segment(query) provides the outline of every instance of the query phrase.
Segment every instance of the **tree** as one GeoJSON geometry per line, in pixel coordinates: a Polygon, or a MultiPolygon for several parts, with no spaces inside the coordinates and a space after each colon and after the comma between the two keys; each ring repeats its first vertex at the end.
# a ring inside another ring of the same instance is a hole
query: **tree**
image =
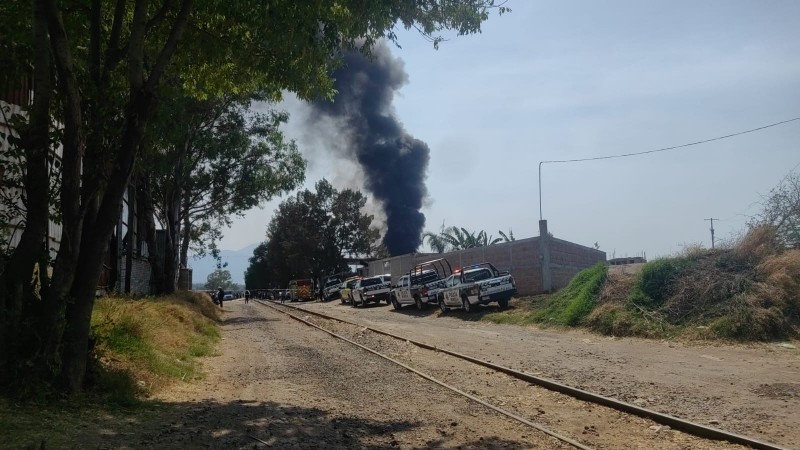
{"type": "Polygon", "coordinates": [[[434,251],[439,253],[497,244],[496,243],[514,241],[513,233],[509,230],[509,235],[505,235],[502,231],[500,233],[503,238],[494,238],[486,233],[484,230],[477,232],[468,231],[466,228],[453,226],[445,228],[443,223],[439,233],[425,232],[423,237],[434,251]]]}
{"type": "MultiPolygon", "coordinates": [[[[201,0],[105,0],[66,2],[35,0],[31,2],[1,2],[0,27],[13,42],[15,64],[33,67],[34,102],[20,134],[20,146],[25,154],[26,228],[0,276],[0,340],[13,344],[0,347],[0,385],[13,390],[17,384],[59,381],[55,387],[72,394],[82,389],[88,358],[90,322],[95,291],[110,238],[118,220],[121,202],[140,154],[148,126],[159,103],[163,79],[176,79],[197,98],[221,97],[226,93],[266,91],[277,97],[283,89],[295,92],[303,99],[331,95],[330,73],[339,61],[340,50],[359,47],[366,53],[381,37],[395,41],[394,24],[417,28],[437,45],[441,29],[454,29],[459,35],[478,32],[495,1],[411,1],[365,2],[354,0],[325,0],[311,3],[283,2],[250,3],[201,0]],[[41,267],[49,213],[47,161],[50,148],[50,125],[54,119],[61,124],[62,165],[58,199],[63,232],[50,279],[44,276],[38,298],[28,282],[37,264],[41,267]]],[[[18,66],[9,72],[23,73],[18,66]]]]}
{"type": "Polygon", "coordinates": [[[444,222],[443,222],[440,229],[439,233],[427,232],[423,232],[423,238],[427,243],[432,250],[437,253],[443,253],[447,251],[449,244],[447,240],[443,236],[446,230],[444,222]]]}
{"type": "Polygon", "coordinates": [[[502,238],[504,243],[505,242],[511,242],[515,241],[515,238],[513,234],[513,231],[510,227],[509,230],[508,234],[507,234],[500,230],[498,232],[502,238]]]}
{"type": "Polygon", "coordinates": [[[304,179],[305,163],[294,141],[287,142],[279,128],[289,118],[285,113],[272,110],[265,113],[248,112],[253,97],[243,98],[231,96],[213,100],[195,100],[186,96],[163,102],[157,126],[153,126],[152,141],[143,158],[141,177],[146,179],[143,203],[152,201],[156,215],[165,231],[165,267],[151,267],[159,280],[158,293],[168,293],[174,291],[178,267],[187,267],[189,246],[193,242],[195,252],[205,253],[207,241],[214,242],[220,238],[222,226],[229,225],[232,217],[271,199],[274,195],[294,189],[304,179]]]}
{"type": "MultiPolygon", "coordinates": [[[[269,283],[284,287],[291,279],[304,278],[318,279],[328,274],[346,271],[345,255],[367,255],[379,239],[379,231],[371,226],[373,216],[361,213],[367,199],[360,192],[347,189],[338,192],[330,183],[323,179],[315,185],[315,191],[305,190],[281,203],[267,229],[267,243],[257,248],[247,271],[253,278],[258,270],[267,270],[266,274],[261,274],[269,283]]],[[[266,286],[251,286],[255,288],[266,286]]]]}
{"type": "Polygon", "coordinates": [[[776,231],[778,241],[786,248],[800,248],[800,173],[792,171],[783,178],[776,187],[772,189],[768,195],[764,197],[762,204],[762,211],[755,217],[748,222],[751,229],[761,225],[771,225],[776,231]]]}
{"type": "Polygon", "coordinates": [[[497,244],[503,239],[500,238],[492,239],[483,229],[479,232],[471,232],[462,227],[460,228],[453,226],[451,226],[444,231],[441,235],[442,239],[446,241],[450,246],[452,250],[458,250],[497,244]]]}
{"type": "Polygon", "coordinates": [[[267,242],[263,242],[254,249],[253,254],[249,259],[249,265],[245,272],[245,285],[247,289],[269,288],[273,288],[277,287],[274,281],[273,275],[269,268],[267,257],[267,242]]]}
{"type": "Polygon", "coordinates": [[[204,288],[209,290],[221,288],[225,290],[233,289],[234,285],[230,272],[226,269],[217,269],[211,273],[207,276],[207,280],[204,288]]]}

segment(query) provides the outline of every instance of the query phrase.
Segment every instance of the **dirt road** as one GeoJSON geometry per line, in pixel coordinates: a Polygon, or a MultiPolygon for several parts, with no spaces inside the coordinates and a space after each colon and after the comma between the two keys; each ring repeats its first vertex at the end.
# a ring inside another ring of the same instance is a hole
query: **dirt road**
{"type": "Polygon", "coordinates": [[[226,318],[218,355],[205,360],[207,375],[201,382],[180,384],[160,395],[161,409],[148,418],[134,422],[117,419],[115,428],[107,428],[101,437],[90,442],[100,448],[187,448],[254,449],[265,448],[296,449],[448,448],[481,449],[565,448],[559,442],[512,421],[430,383],[391,383],[386,380],[412,379],[411,375],[401,368],[254,303],[231,302],[225,304],[226,318]]]}
{"type": "MultiPolygon", "coordinates": [[[[203,380],[181,383],[160,394],[152,411],[132,417],[110,416],[77,425],[82,429],[51,440],[48,448],[98,448],[103,449],[170,448],[260,449],[439,448],[484,449],[568,448],[563,443],[413,375],[399,367],[253,302],[228,302],[217,355],[204,359],[206,375],[203,380]]],[[[800,447],[797,430],[797,377],[788,372],[799,370],[797,352],[771,346],[689,346],[639,340],[604,339],[583,333],[542,331],[475,322],[478,316],[452,312],[440,318],[438,311],[417,312],[412,309],[394,312],[387,306],[354,309],[334,303],[309,303],[301,305],[430,342],[670,413],[792,447],[800,447]]],[[[517,384],[475,367],[415,350],[409,343],[372,342],[405,362],[536,421],[597,448],[738,448],[728,444],[701,440],[599,407],[580,405],[543,393],[531,393],[526,383],[517,384]]]]}
{"type": "Polygon", "coordinates": [[[785,347],[773,343],[741,345],[682,343],[625,338],[609,338],[578,331],[553,331],[527,327],[497,325],[478,321],[481,315],[497,309],[489,305],[473,315],[453,310],[441,317],[438,309],[430,308],[421,312],[409,307],[396,311],[385,305],[354,308],[336,302],[300,304],[300,307],[315,310],[474,356],[669,414],[722,429],[748,435],[793,448],[800,448],[800,352],[798,342],[785,347]]]}

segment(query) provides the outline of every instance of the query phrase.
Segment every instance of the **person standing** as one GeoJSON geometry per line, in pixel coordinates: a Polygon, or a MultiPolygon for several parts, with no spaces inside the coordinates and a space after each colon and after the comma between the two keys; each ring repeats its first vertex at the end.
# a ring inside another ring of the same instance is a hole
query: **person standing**
{"type": "Polygon", "coordinates": [[[218,303],[221,309],[223,307],[223,303],[225,294],[224,290],[220,287],[219,286],[217,293],[217,297],[218,303]]]}
{"type": "Polygon", "coordinates": [[[245,290],[244,294],[245,300],[245,304],[248,304],[251,294],[249,290],[245,290]]]}

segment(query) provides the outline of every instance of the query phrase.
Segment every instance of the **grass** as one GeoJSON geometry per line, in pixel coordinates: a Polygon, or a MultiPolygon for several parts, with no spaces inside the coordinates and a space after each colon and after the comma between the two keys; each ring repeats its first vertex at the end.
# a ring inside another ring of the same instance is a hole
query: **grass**
{"type": "MultiPolygon", "coordinates": [[[[26,449],[51,448],[74,448],[74,438],[79,435],[84,436],[88,429],[115,428],[124,417],[133,415],[138,419],[158,412],[157,404],[143,400],[146,396],[180,380],[188,381],[203,377],[197,358],[211,354],[219,337],[217,322],[220,318],[219,308],[215,307],[207,295],[181,292],[167,297],[136,299],[117,297],[102,298],[96,301],[92,317],[93,357],[87,370],[88,388],[83,394],[74,397],[16,403],[0,397],[0,447],[26,449]]],[[[102,437],[98,436],[97,448],[102,447],[102,437]]]]}
{"type": "Polygon", "coordinates": [[[117,401],[130,403],[137,398],[151,393],[176,380],[191,380],[201,376],[196,358],[210,354],[220,335],[214,321],[218,319],[218,311],[207,297],[202,294],[181,293],[163,298],[131,299],[115,297],[103,298],[96,302],[92,317],[92,337],[96,341],[93,379],[99,391],[108,392],[117,401]]]}
{"type": "Polygon", "coordinates": [[[648,263],[644,266],[636,279],[631,291],[628,301],[632,304],[651,307],[663,304],[670,295],[672,290],[672,283],[682,275],[687,269],[692,267],[695,260],[688,257],[678,257],[676,258],[662,258],[648,263]]]}
{"type": "Polygon", "coordinates": [[[580,324],[589,313],[594,309],[598,294],[606,279],[609,267],[603,263],[599,263],[578,273],[566,288],[553,295],[543,295],[530,298],[526,301],[521,302],[512,310],[488,314],[485,319],[497,323],[517,324],[521,325],[535,323],[541,323],[565,326],[572,326],[580,324]]]}
{"type": "Polygon", "coordinates": [[[609,274],[605,266],[598,265],[578,273],[566,288],[554,294],[518,299],[511,310],[485,315],[485,320],[497,323],[525,325],[535,324],[584,327],[605,335],[698,340],[769,341],[800,338],[800,249],[787,249],[780,246],[774,231],[768,227],[758,227],[751,230],[738,242],[726,248],[711,250],[694,246],[671,258],[662,258],[648,263],[635,275],[623,271],[609,274]]]}
{"type": "Polygon", "coordinates": [[[484,315],[482,319],[495,323],[501,324],[520,325],[528,325],[538,323],[534,316],[539,311],[552,301],[554,294],[542,294],[534,296],[521,298],[513,303],[513,308],[491,313],[484,315]]]}
{"type": "Polygon", "coordinates": [[[584,319],[595,307],[597,296],[607,277],[609,267],[604,263],[599,263],[591,267],[583,270],[570,281],[569,285],[554,296],[550,304],[540,311],[534,314],[534,320],[539,322],[567,326],[574,326],[580,324],[584,319]]]}

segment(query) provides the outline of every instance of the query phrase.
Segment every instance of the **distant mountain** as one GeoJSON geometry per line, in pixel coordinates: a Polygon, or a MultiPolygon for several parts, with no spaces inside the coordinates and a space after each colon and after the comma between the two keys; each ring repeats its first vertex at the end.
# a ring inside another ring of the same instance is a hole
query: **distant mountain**
{"type": "MultiPolygon", "coordinates": [[[[233,283],[244,284],[244,274],[249,264],[249,259],[253,254],[254,249],[260,244],[255,243],[238,250],[221,250],[220,255],[222,264],[227,263],[227,267],[223,268],[230,271],[233,283]]],[[[206,284],[205,283],[209,274],[216,270],[217,261],[209,255],[201,258],[190,257],[188,263],[193,270],[192,278],[194,283],[206,284]]]]}

